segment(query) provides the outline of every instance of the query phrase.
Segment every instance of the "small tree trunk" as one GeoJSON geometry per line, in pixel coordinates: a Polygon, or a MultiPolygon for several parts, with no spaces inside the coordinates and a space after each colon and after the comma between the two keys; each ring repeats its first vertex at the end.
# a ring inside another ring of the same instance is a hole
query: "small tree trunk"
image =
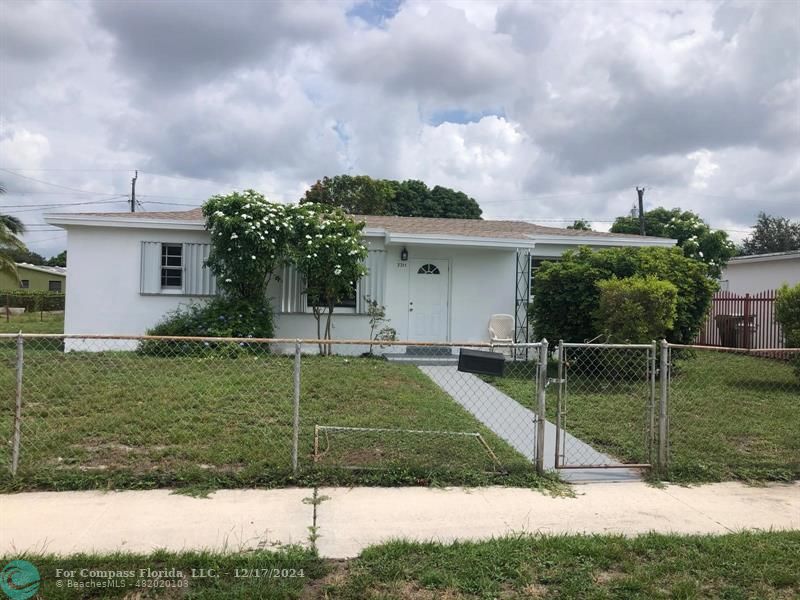
{"type": "MultiPolygon", "coordinates": [[[[331,338],[331,324],[334,307],[333,303],[328,304],[328,311],[326,320],[325,335],[325,339],[330,340],[331,338]]],[[[331,344],[327,344],[327,350],[326,355],[332,354],[332,348],[331,344]]]]}
{"type": "MultiPolygon", "coordinates": [[[[318,340],[322,340],[321,323],[321,313],[318,306],[313,306],[313,314],[316,321],[317,330],[317,334],[318,340]]],[[[324,348],[321,342],[318,345],[319,354],[324,356],[324,348]]]]}

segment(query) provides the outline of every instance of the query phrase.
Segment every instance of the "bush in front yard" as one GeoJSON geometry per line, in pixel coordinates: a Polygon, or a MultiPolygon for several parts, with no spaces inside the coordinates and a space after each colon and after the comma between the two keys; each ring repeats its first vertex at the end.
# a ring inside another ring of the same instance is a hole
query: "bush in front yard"
{"type": "Polygon", "coordinates": [[[707,276],[707,269],[704,263],[684,256],[679,248],[615,248],[596,251],[584,247],[565,253],[560,262],[545,262],[535,274],[532,287],[533,301],[529,310],[536,338],[554,341],[560,339],[570,342],[581,342],[595,338],[602,333],[595,319],[600,301],[600,294],[597,287],[598,282],[614,278],[651,277],[672,283],[678,290],[674,323],[666,334],[667,340],[677,343],[691,343],[705,320],[717,284],[707,276]]]}
{"type": "MultiPolygon", "coordinates": [[[[258,305],[246,300],[224,297],[217,297],[204,304],[193,304],[182,307],[170,313],[154,327],[147,331],[147,335],[160,336],[233,337],[248,338],[272,338],[274,333],[273,314],[267,299],[258,305]]],[[[237,353],[236,347],[229,343],[211,344],[187,342],[151,340],[142,343],[139,348],[140,353],[154,355],[170,355],[174,356],[212,349],[230,349],[237,353]]]]}
{"type": "Polygon", "coordinates": [[[665,336],[673,327],[676,313],[677,289],[672,283],[651,277],[629,277],[631,278],[602,280],[596,284],[600,292],[599,305],[596,315],[597,328],[609,337],[609,341],[617,343],[646,343],[665,336]]]}
{"type": "MultiPolygon", "coordinates": [[[[782,327],[787,347],[796,348],[800,348],[800,282],[792,287],[785,284],[778,290],[775,307],[775,317],[782,327]]],[[[791,360],[796,373],[800,376],[800,355],[795,355],[791,360]]]]}

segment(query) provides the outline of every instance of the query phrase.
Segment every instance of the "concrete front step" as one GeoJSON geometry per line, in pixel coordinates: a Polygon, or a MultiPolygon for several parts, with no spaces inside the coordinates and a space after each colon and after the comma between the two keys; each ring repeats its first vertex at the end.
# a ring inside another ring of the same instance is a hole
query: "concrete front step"
{"type": "Polygon", "coordinates": [[[416,365],[439,366],[448,366],[457,365],[458,361],[458,357],[453,355],[448,356],[444,355],[429,355],[419,354],[397,353],[387,353],[383,356],[388,360],[392,362],[404,363],[416,365]]]}

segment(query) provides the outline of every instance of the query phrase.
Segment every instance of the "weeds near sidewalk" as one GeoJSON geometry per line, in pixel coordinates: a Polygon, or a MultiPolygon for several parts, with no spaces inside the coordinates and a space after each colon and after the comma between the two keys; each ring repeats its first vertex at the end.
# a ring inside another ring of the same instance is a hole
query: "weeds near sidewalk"
{"type": "Polygon", "coordinates": [[[367,549],[356,559],[345,561],[321,559],[313,550],[287,546],[276,550],[217,554],[208,552],[89,555],[58,556],[26,555],[0,558],[3,564],[12,559],[28,559],[41,573],[40,597],[61,600],[85,598],[212,598],[222,600],[238,598],[324,598],[344,600],[360,600],[364,598],[524,598],[537,597],[586,598],[788,598],[800,596],[800,532],[735,533],[722,536],[685,536],[650,534],[631,539],[620,536],[522,536],[448,545],[397,541],[367,549]],[[107,580],[87,575],[88,571],[132,571],[132,576],[111,576],[120,587],[92,588],[86,582],[107,580]],[[155,576],[140,576],[140,569],[165,573],[155,576]],[[136,587],[136,582],[149,581],[148,587],[136,587]],[[64,571],[74,571],[74,576],[63,576],[64,571]]]}

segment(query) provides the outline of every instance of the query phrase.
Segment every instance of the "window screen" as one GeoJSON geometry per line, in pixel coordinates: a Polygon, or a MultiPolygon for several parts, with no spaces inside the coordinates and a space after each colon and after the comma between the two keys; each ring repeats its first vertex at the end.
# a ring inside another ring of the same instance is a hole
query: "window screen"
{"type": "Polygon", "coordinates": [[[183,280],[183,258],[182,253],[183,249],[182,244],[167,244],[165,243],[161,245],[161,288],[182,288],[183,280]]]}

